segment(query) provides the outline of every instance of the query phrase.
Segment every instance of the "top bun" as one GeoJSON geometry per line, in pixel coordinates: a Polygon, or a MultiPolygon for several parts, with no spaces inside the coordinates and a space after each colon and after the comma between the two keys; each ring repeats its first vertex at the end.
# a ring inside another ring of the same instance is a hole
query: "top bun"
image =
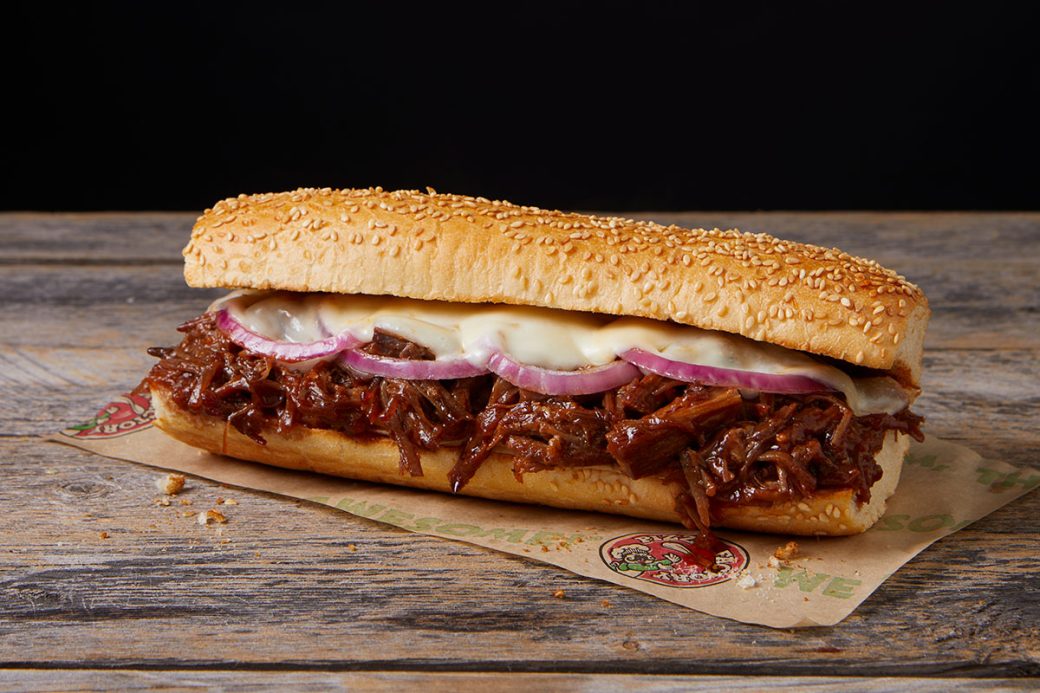
{"type": "Polygon", "coordinates": [[[199,218],[185,250],[185,279],[193,286],[390,295],[430,300],[527,305],[659,319],[727,332],[884,371],[912,387],[918,386],[925,328],[930,311],[922,291],[891,270],[839,251],[733,230],[693,230],[643,221],[560,212],[473,197],[412,191],[388,191],[378,188],[353,190],[309,189],[238,197],[221,201],[199,218]]]}

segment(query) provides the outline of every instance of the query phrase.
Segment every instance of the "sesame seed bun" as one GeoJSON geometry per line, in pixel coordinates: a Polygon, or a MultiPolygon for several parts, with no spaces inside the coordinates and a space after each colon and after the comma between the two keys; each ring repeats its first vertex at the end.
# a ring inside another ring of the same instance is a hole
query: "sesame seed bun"
{"type": "Polygon", "coordinates": [[[193,286],[368,294],[475,303],[491,302],[653,318],[728,332],[890,373],[907,386],[918,387],[925,328],[930,311],[922,291],[891,270],[839,251],[735,231],[688,229],[642,221],[559,212],[472,197],[375,188],[358,190],[304,189],[284,193],[241,196],[219,202],[199,218],[184,253],[186,281],[193,286]]]}
{"type": "MultiPolygon", "coordinates": [[[[266,446],[257,444],[219,418],[189,413],[179,408],[166,390],[151,388],[157,427],[176,439],[209,452],[285,468],[317,472],[347,478],[445,492],[451,491],[448,474],[458,457],[456,447],[421,452],[422,477],[415,477],[399,473],[399,452],[392,440],[374,437],[359,439],[332,431],[299,427],[283,433],[265,429],[266,446]]],[[[657,477],[633,479],[610,467],[587,467],[548,469],[526,474],[521,483],[513,476],[511,455],[492,454],[460,492],[470,496],[580,510],[597,511],[681,524],[675,505],[675,488],[657,477]]],[[[721,507],[714,510],[713,526],[753,531],[800,535],[837,536],[857,534],[871,527],[884,512],[886,502],[895,490],[908,444],[907,437],[890,432],[876,458],[884,476],[872,487],[870,503],[858,504],[851,490],[823,491],[805,500],[762,506],[721,507]]]]}

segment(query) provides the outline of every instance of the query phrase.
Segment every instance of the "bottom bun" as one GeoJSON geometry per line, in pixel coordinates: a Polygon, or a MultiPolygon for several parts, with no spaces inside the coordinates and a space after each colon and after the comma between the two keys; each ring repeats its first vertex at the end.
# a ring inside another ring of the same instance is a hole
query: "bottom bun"
{"type": "MultiPolygon", "coordinates": [[[[422,477],[399,474],[399,453],[396,444],[388,438],[355,438],[333,431],[303,428],[281,433],[265,429],[266,445],[257,444],[221,419],[189,413],[177,406],[162,389],[151,389],[157,427],[178,440],[210,452],[284,468],[317,472],[346,478],[450,492],[448,474],[459,456],[457,447],[421,452],[422,477]]],[[[537,504],[568,509],[606,512],[668,522],[682,523],[674,505],[677,486],[655,476],[633,480],[614,468],[599,466],[552,469],[528,473],[518,482],[512,471],[513,456],[493,453],[459,493],[496,500],[537,504]]],[[[713,507],[713,525],[743,530],[801,535],[849,535],[863,532],[878,520],[897,484],[908,443],[908,438],[890,431],[876,459],[885,474],[872,488],[870,503],[858,504],[851,489],[823,492],[806,499],[765,505],[713,507]]]]}

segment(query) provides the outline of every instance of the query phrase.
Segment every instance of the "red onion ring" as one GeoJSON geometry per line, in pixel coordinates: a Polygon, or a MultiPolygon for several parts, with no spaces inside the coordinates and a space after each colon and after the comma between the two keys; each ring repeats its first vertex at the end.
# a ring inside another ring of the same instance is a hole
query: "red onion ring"
{"type": "Polygon", "coordinates": [[[359,340],[348,332],[311,342],[299,343],[272,340],[249,329],[240,322],[225,308],[217,312],[217,326],[231,341],[253,352],[288,362],[295,362],[328,356],[361,344],[359,340]]]}
{"type": "Polygon", "coordinates": [[[339,356],[338,361],[360,372],[378,376],[411,380],[440,380],[466,378],[485,374],[489,371],[482,366],[474,365],[463,357],[441,360],[416,360],[374,355],[355,349],[348,349],[339,356]]]}
{"type": "Polygon", "coordinates": [[[778,375],[692,364],[673,360],[638,348],[632,348],[621,354],[623,360],[640,368],[663,376],[687,382],[698,382],[709,385],[735,387],[743,389],[785,394],[800,394],[833,390],[829,386],[805,376],[797,375],[778,375]]]}
{"type": "Polygon", "coordinates": [[[620,359],[605,365],[571,371],[554,370],[520,364],[502,352],[496,350],[491,353],[488,362],[488,369],[515,386],[547,395],[576,395],[591,394],[609,390],[627,383],[639,376],[639,370],[634,366],[620,359]]]}

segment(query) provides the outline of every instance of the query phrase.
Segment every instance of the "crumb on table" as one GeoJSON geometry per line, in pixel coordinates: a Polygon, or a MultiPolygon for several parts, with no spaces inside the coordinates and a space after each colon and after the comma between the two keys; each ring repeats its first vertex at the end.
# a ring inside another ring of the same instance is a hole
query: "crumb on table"
{"type": "Polygon", "coordinates": [[[175,495],[181,491],[185,485],[185,476],[180,474],[175,474],[171,473],[156,480],[156,487],[163,493],[167,495],[175,495]]]}
{"type": "Polygon", "coordinates": [[[753,588],[757,586],[757,580],[749,573],[745,572],[736,582],[737,586],[745,590],[753,588]]]}
{"type": "Polygon", "coordinates": [[[216,523],[223,524],[227,522],[227,518],[220,511],[210,509],[204,512],[200,512],[197,517],[198,524],[203,525],[207,525],[215,522],[216,523]]]}
{"type": "Polygon", "coordinates": [[[784,545],[776,548],[773,554],[776,558],[782,561],[788,561],[796,558],[799,554],[799,544],[795,541],[789,541],[784,545]]]}

